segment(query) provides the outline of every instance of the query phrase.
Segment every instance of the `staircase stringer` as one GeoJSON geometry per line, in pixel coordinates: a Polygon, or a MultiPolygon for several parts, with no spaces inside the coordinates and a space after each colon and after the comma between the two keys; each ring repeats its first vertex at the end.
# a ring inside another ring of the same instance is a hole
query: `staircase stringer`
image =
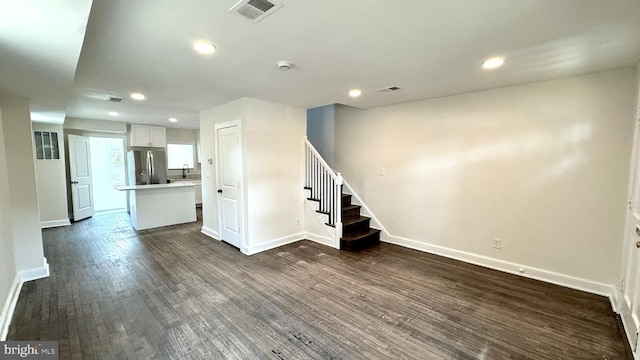
{"type": "Polygon", "coordinates": [[[376,228],[381,230],[381,239],[386,241],[390,238],[390,234],[378,219],[375,215],[365,203],[343,177],[343,192],[347,194],[352,195],[352,203],[361,206],[361,215],[363,215],[371,218],[371,227],[376,228]]]}

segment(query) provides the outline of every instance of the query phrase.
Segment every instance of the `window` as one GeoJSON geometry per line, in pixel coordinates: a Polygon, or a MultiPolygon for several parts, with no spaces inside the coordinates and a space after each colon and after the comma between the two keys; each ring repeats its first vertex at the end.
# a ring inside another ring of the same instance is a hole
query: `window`
{"type": "Polygon", "coordinates": [[[60,159],[59,149],[58,142],[58,137],[57,132],[38,131],[34,131],[36,154],[36,158],[40,160],[60,159]]]}
{"type": "Polygon", "coordinates": [[[194,144],[167,144],[167,159],[168,169],[182,169],[186,164],[189,169],[194,169],[194,144]]]}

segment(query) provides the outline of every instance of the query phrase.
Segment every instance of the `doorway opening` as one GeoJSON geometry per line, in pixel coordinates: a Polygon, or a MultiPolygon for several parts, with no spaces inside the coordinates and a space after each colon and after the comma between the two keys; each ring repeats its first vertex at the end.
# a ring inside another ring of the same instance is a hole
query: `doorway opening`
{"type": "Polygon", "coordinates": [[[97,212],[119,212],[127,210],[126,192],[115,190],[114,186],[126,185],[125,153],[124,152],[124,139],[119,137],[92,137],[90,139],[90,148],[92,183],[94,198],[94,210],[97,212]]]}

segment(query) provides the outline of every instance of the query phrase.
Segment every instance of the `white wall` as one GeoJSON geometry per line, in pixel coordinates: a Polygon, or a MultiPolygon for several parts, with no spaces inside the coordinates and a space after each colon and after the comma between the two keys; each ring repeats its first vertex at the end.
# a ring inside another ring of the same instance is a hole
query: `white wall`
{"type": "Polygon", "coordinates": [[[8,179],[9,201],[16,265],[21,277],[25,280],[29,280],[48,276],[48,266],[44,257],[40,224],[38,198],[33,151],[33,135],[28,103],[26,99],[18,97],[0,97],[0,106],[3,118],[2,124],[5,144],[4,148],[7,165],[6,172],[8,179]]]}
{"type": "Polygon", "coordinates": [[[244,187],[245,194],[244,203],[244,226],[246,247],[243,251],[250,254],[261,251],[303,238],[304,228],[303,195],[303,141],[306,125],[306,114],[304,109],[247,98],[244,98],[200,113],[200,128],[202,143],[203,165],[203,231],[216,236],[218,228],[217,198],[215,178],[215,124],[241,119],[242,127],[244,187]],[[205,159],[213,158],[213,164],[209,165],[205,159]]]}
{"type": "Polygon", "coordinates": [[[328,164],[330,166],[334,166],[335,148],[335,105],[327,105],[324,106],[307,110],[307,137],[309,141],[328,164]]]}
{"type": "Polygon", "coordinates": [[[66,164],[64,154],[65,153],[63,135],[63,129],[62,125],[56,125],[33,122],[32,125],[33,130],[56,132],[58,133],[60,159],[39,160],[34,158],[36,170],[36,178],[38,193],[41,227],[46,228],[50,227],[70,225],[67,209],[67,184],[65,168],[66,164]]]}
{"type": "Polygon", "coordinates": [[[2,106],[0,106],[0,250],[0,290],[0,341],[5,340],[6,332],[12,312],[11,305],[17,273],[14,255],[13,232],[9,191],[8,168],[6,157],[6,150],[2,111],[2,106]]]}
{"type": "Polygon", "coordinates": [[[521,266],[527,275],[606,295],[618,276],[625,215],[626,195],[635,111],[635,74],[633,68],[614,71],[366,110],[337,106],[336,111],[336,167],[374,213],[388,232],[387,240],[407,246],[450,256],[516,273],[521,266]],[[492,249],[493,238],[502,239],[502,250],[492,249]],[[385,168],[386,176],[379,176],[379,168],[385,168]]]}
{"type": "Polygon", "coordinates": [[[64,128],[71,130],[80,130],[92,132],[99,132],[114,133],[123,134],[127,132],[127,124],[123,122],[100,120],[66,117],[64,123],[64,128]]]}

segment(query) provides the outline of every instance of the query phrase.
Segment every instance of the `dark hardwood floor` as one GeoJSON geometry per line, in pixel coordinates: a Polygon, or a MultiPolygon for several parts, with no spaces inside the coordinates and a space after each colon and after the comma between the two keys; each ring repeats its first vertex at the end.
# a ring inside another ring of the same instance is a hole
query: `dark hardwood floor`
{"type": "Polygon", "coordinates": [[[629,355],[607,298],[531,280],[387,244],[359,252],[341,252],[306,240],[248,257],[227,244],[215,241],[200,233],[201,222],[137,232],[130,227],[126,214],[99,215],[66,227],[44,230],[45,253],[51,266],[51,277],[24,284],[10,328],[9,340],[60,340],[60,359],[488,359],[626,359],[629,355]]]}

